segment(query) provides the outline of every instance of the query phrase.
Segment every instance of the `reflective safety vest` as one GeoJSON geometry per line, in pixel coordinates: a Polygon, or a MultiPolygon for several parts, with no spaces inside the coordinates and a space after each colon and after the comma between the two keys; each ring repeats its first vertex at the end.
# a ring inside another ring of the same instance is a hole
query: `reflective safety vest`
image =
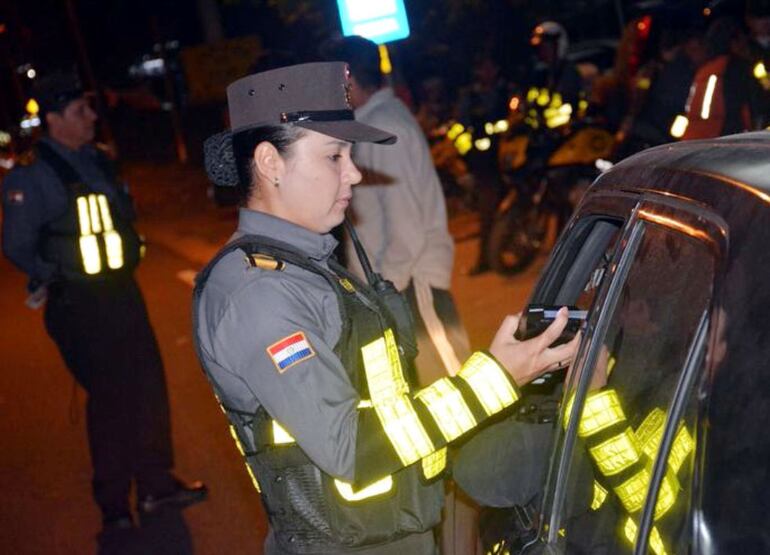
{"type": "MultiPolygon", "coordinates": [[[[635,430],[628,424],[619,396],[613,388],[589,393],[584,406],[577,434],[585,442],[590,456],[598,471],[591,508],[597,510],[602,507],[612,490],[626,513],[622,533],[632,546],[636,540],[639,513],[643,507],[652,473],[652,467],[662,439],[666,420],[666,413],[661,408],[654,408],[635,430]]],[[[681,488],[677,476],[685,461],[695,448],[694,440],[684,424],[680,423],[667,463],[667,471],[661,482],[653,519],[656,523],[673,508],[681,488]]],[[[667,555],[665,544],[657,527],[653,526],[648,544],[655,555],[667,555]]],[[[571,414],[573,397],[566,408],[565,414],[571,414]]]]}
{"type": "MultiPolygon", "coordinates": [[[[404,357],[398,342],[399,328],[377,294],[330,259],[328,270],[289,246],[266,237],[246,236],[230,244],[201,272],[195,289],[194,326],[197,331],[197,302],[211,270],[223,255],[241,248],[253,266],[280,271],[284,264],[294,264],[323,277],[337,296],[343,325],[335,351],[360,397],[356,463],[357,479],[351,484],[326,474],[308,458],[287,430],[261,407],[253,415],[227,406],[221,406],[231,422],[231,433],[245,459],[248,471],[263,500],[279,547],[289,553],[347,552],[363,546],[381,544],[430,529],[439,523],[444,494],[441,478],[446,467],[446,445],[487,418],[514,404],[520,393],[497,363],[483,353],[474,354],[455,377],[446,377],[415,393],[407,371],[412,362],[404,357]]],[[[216,395],[222,398],[215,380],[211,381],[216,395]]]]}
{"type": "Polygon", "coordinates": [[[68,197],[67,210],[57,219],[47,224],[43,232],[42,257],[47,261],[56,264],[59,277],[70,280],[101,279],[117,273],[124,273],[134,269],[143,255],[144,246],[140,238],[131,225],[114,210],[113,205],[105,194],[92,191],[82,181],[74,169],[47,144],[41,143],[38,147],[39,154],[54,170],[67,189],[68,197]]]}
{"type": "Polygon", "coordinates": [[[686,106],[686,119],[679,116],[672,126],[671,133],[676,138],[680,137],[686,140],[713,138],[729,132],[738,132],[752,129],[752,124],[748,98],[742,98],[744,91],[737,88],[731,89],[730,86],[736,83],[728,83],[726,78],[731,60],[729,56],[723,54],[704,64],[697,72],[691,86],[690,93],[686,106]]]}

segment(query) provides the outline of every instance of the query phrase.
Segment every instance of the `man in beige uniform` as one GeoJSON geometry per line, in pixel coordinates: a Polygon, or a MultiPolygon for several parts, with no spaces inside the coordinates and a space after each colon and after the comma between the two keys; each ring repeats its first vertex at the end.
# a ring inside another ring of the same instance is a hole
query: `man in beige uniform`
{"type": "MultiPolygon", "coordinates": [[[[448,374],[453,376],[470,353],[469,341],[449,290],[454,256],[454,243],[448,229],[445,199],[424,134],[410,111],[382,81],[378,48],[374,43],[360,37],[348,37],[329,46],[328,56],[347,62],[351,73],[350,98],[358,121],[383,129],[397,136],[398,142],[383,149],[382,145],[360,143],[354,146],[354,160],[364,176],[352,200],[352,219],[360,239],[370,257],[374,270],[406,294],[412,308],[419,347],[416,368],[419,384],[428,384],[448,374]]],[[[451,493],[446,505],[442,540],[444,553],[473,553],[475,549],[475,508],[459,499],[453,502],[451,493]],[[464,523],[460,528],[452,522],[464,523]]],[[[350,270],[363,277],[363,272],[350,240],[346,244],[350,270]]]]}

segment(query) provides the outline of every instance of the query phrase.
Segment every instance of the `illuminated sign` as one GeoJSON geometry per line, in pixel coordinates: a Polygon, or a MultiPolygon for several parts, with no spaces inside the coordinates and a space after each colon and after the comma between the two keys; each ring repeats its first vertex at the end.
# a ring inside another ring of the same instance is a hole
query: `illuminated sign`
{"type": "Polygon", "coordinates": [[[381,44],[409,37],[409,27],[405,8],[403,0],[337,0],[343,32],[344,36],[359,35],[381,44]]]}

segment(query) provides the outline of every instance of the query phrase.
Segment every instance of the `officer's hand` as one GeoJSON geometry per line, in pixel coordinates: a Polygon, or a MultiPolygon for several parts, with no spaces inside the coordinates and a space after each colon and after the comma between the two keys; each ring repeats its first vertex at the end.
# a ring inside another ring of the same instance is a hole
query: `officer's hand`
{"type": "Polygon", "coordinates": [[[558,338],[568,322],[568,309],[564,307],[559,310],[552,324],[540,335],[524,341],[519,341],[514,337],[514,333],[518,326],[520,314],[507,316],[504,320],[496,334],[489,349],[490,353],[504,366],[517,384],[522,385],[528,383],[546,371],[569,366],[577,350],[580,334],[568,343],[552,348],[548,347],[558,338]]]}

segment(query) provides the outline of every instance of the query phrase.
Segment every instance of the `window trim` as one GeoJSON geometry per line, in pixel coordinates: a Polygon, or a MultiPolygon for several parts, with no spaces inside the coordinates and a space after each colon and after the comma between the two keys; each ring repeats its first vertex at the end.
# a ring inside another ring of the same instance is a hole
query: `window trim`
{"type": "Polygon", "coordinates": [[[634,555],[647,555],[649,537],[653,524],[653,518],[662,480],[665,474],[669,454],[677,431],[678,423],[682,416],[685,407],[694,389],[696,380],[703,366],[707,343],[710,320],[709,316],[713,299],[713,294],[702,314],[688,353],[673,396],[668,408],[663,436],[658,450],[640,519],[634,555]]]}
{"type": "MultiPolygon", "coordinates": [[[[581,348],[576,358],[578,366],[574,372],[581,377],[575,390],[575,397],[570,415],[565,415],[566,403],[562,405],[559,423],[563,422],[565,417],[569,416],[569,421],[561,449],[558,449],[558,460],[546,540],[547,545],[558,541],[558,532],[566,499],[567,488],[565,483],[568,479],[579,426],[579,419],[573,417],[576,411],[582,410],[590,382],[590,376],[584,369],[594,367],[597,359],[612,316],[614,312],[629,270],[641,243],[647,224],[636,217],[638,204],[627,224],[627,237],[621,236],[620,240],[626,243],[613,258],[618,259],[617,267],[607,288],[606,294],[601,297],[605,302],[606,309],[593,317],[596,321],[595,325],[589,327],[586,335],[592,337],[587,347],[581,348]]],[[[550,485],[550,476],[545,487],[550,485]]],[[[570,389],[565,387],[565,394],[570,389]]]]}

